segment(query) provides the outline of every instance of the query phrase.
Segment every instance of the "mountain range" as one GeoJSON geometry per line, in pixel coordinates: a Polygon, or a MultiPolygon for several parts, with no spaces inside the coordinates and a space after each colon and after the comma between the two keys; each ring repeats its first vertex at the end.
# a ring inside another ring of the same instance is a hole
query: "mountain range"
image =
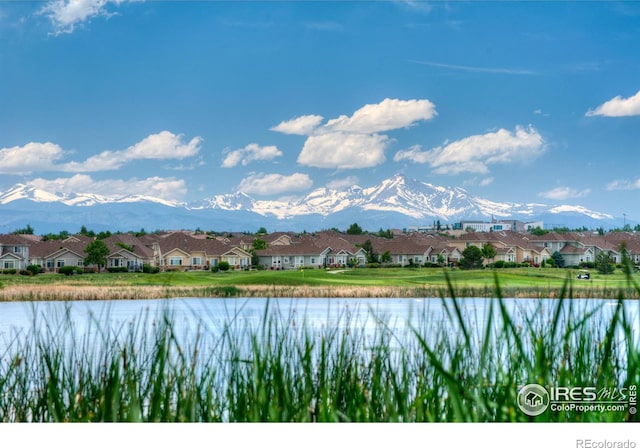
{"type": "Polygon", "coordinates": [[[315,230],[334,227],[343,228],[356,221],[366,230],[377,230],[381,228],[402,228],[413,225],[428,225],[438,220],[445,224],[461,220],[516,219],[524,221],[543,221],[545,226],[590,227],[620,227],[620,219],[576,205],[551,206],[535,203],[496,202],[470,195],[464,188],[437,186],[398,174],[369,188],[354,186],[344,190],[320,188],[297,200],[259,200],[241,192],[217,195],[198,202],[178,202],[145,195],[101,195],[78,192],[70,193],[46,191],[22,184],[18,184],[0,194],[0,233],[6,233],[30,224],[38,233],[57,232],[61,230],[77,231],[82,225],[95,230],[180,229],[200,229],[252,231],[262,226],[272,230],[315,230]]]}

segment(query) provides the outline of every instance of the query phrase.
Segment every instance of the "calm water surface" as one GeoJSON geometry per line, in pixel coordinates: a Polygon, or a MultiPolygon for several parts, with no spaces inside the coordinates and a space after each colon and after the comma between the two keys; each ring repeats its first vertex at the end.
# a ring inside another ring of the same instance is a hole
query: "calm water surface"
{"type": "MultiPolygon", "coordinates": [[[[0,303],[0,355],[17,340],[35,329],[55,338],[60,331],[58,322],[72,322],[75,337],[108,330],[114,334],[125,334],[131,326],[153,327],[166,311],[171,315],[176,335],[188,340],[203,332],[214,340],[228,329],[243,331],[259,329],[266,315],[281,322],[287,329],[322,332],[331,329],[345,329],[372,334],[381,327],[400,335],[411,327],[432,328],[434,332],[448,331],[459,332],[458,318],[448,316],[453,313],[452,301],[438,299],[389,298],[383,299],[339,299],[311,298],[299,299],[233,298],[229,299],[176,298],[158,300],[43,302],[0,303]]],[[[522,323],[525,315],[543,324],[549,321],[558,302],[554,299],[505,299],[504,303],[516,324],[522,323]]],[[[489,307],[492,300],[497,313],[497,302],[491,298],[457,299],[467,328],[480,335],[485,325],[489,307]]],[[[616,307],[616,301],[595,299],[572,299],[570,305],[579,316],[585,311],[597,310],[592,325],[606,324],[616,307]]],[[[625,301],[625,310],[633,326],[636,339],[638,334],[640,301],[625,301]]],[[[568,299],[563,307],[568,308],[568,299]]]]}

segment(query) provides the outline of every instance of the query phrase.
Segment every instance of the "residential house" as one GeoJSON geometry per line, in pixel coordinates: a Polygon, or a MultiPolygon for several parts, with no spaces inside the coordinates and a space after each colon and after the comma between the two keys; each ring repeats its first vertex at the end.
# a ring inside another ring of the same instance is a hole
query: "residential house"
{"type": "Polygon", "coordinates": [[[474,245],[481,249],[486,244],[493,246],[496,250],[496,255],[493,259],[483,261],[489,263],[501,260],[504,261],[512,261],[518,263],[528,263],[537,266],[552,256],[547,247],[542,247],[532,243],[527,235],[511,231],[500,231],[498,232],[475,232],[464,234],[453,240],[451,244],[457,247],[461,253],[469,246],[474,245]]]}
{"type": "Polygon", "coordinates": [[[29,262],[29,245],[28,241],[16,235],[0,235],[0,270],[13,269],[20,270],[25,269],[29,262]]]}
{"type": "Polygon", "coordinates": [[[63,240],[52,240],[42,241],[32,244],[30,254],[30,264],[41,266],[46,272],[57,272],[61,267],[66,266],[83,267],[86,254],[84,250],[93,239],[82,235],[73,235],[63,240]]]}
{"type": "Polygon", "coordinates": [[[145,244],[150,247],[157,264],[161,269],[208,269],[222,261],[228,262],[230,266],[239,269],[248,268],[251,263],[251,254],[245,250],[241,248],[217,239],[209,239],[195,238],[183,232],[174,232],[169,234],[157,235],[147,235],[144,239],[145,244]]]}
{"type": "Polygon", "coordinates": [[[110,250],[107,256],[107,268],[127,268],[128,271],[141,271],[145,265],[155,266],[155,259],[153,249],[144,244],[143,241],[131,234],[126,233],[124,234],[115,234],[103,240],[110,250]]]}

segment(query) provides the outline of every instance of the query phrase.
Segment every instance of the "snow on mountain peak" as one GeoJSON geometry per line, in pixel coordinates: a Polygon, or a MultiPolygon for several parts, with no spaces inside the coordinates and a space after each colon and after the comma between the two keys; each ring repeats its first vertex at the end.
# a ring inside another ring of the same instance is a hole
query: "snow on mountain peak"
{"type": "Polygon", "coordinates": [[[355,185],[345,189],[317,188],[298,200],[267,200],[255,199],[242,192],[217,195],[196,203],[187,204],[144,195],[123,195],[106,196],[94,194],[49,192],[19,183],[12,188],[0,194],[0,205],[22,200],[44,203],[57,203],[77,207],[88,207],[105,204],[153,203],[166,206],[182,208],[186,212],[200,210],[217,210],[223,212],[245,211],[280,220],[316,216],[324,219],[338,213],[352,213],[357,220],[358,213],[365,211],[379,213],[393,213],[406,216],[410,220],[426,220],[438,219],[450,221],[472,217],[530,218],[547,213],[581,215],[598,220],[614,219],[611,215],[592,211],[580,206],[563,205],[551,207],[541,204],[500,203],[472,196],[463,188],[437,186],[398,174],[366,189],[355,185]]]}

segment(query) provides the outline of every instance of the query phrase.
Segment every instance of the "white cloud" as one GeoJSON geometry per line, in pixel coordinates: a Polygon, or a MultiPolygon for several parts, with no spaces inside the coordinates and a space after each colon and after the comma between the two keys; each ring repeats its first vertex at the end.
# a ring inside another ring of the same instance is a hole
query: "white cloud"
{"type": "Polygon", "coordinates": [[[331,119],[321,127],[322,116],[316,115],[307,115],[283,122],[271,129],[280,132],[308,136],[297,160],[300,164],[315,167],[337,169],[350,169],[369,168],[385,162],[384,152],[391,140],[388,136],[380,133],[397,129],[410,127],[420,121],[430,120],[437,115],[434,104],[425,99],[400,100],[387,98],[376,104],[368,104],[354,112],[352,116],[343,115],[337,118],[331,119]]]}
{"type": "Polygon", "coordinates": [[[562,200],[579,198],[587,196],[590,192],[590,189],[578,190],[568,187],[561,186],[548,191],[539,193],[539,196],[549,199],[556,200],[562,200]]]}
{"type": "Polygon", "coordinates": [[[340,190],[345,188],[349,188],[353,186],[358,184],[359,180],[358,176],[350,176],[340,179],[335,179],[327,183],[326,187],[330,189],[340,190]]]}
{"type": "Polygon", "coordinates": [[[239,191],[249,194],[266,195],[276,195],[288,192],[304,190],[309,188],[314,184],[307,174],[297,173],[288,176],[279,174],[269,174],[259,173],[257,174],[252,174],[242,180],[238,188],[239,191]]]}
{"type": "Polygon", "coordinates": [[[550,114],[542,111],[542,109],[537,109],[533,111],[534,116],[535,115],[538,115],[546,117],[550,117],[550,114]]]}
{"type": "Polygon", "coordinates": [[[23,146],[19,146],[0,149],[0,173],[19,175],[28,174],[34,171],[41,171],[54,169],[54,163],[63,157],[64,152],[60,146],[49,142],[44,143],[30,142],[23,146]]]}
{"type": "Polygon", "coordinates": [[[416,163],[420,163],[422,164],[427,163],[430,159],[430,153],[427,151],[423,151],[421,145],[414,145],[406,150],[402,150],[397,152],[394,157],[394,161],[398,162],[406,160],[416,163]]]}
{"type": "Polygon", "coordinates": [[[182,159],[196,155],[200,149],[200,145],[202,141],[202,137],[195,137],[185,144],[182,140],[184,135],[177,135],[167,131],[163,131],[159,133],[150,135],[136,144],[124,150],[116,151],[105,151],[89,158],[83,162],[70,162],[60,167],[62,171],[79,172],[92,172],[118,169],[127,163],[135,160],[152,159],[160,160],[169,159],[182,159]]]}
{"type": "Polygon", "coordinates": [[[302,135],[309,135],[319,126],[323,119],[323,117],[319,115],[306,115],[282,122],[276,126],[272,127],[270,130],[287,134],[302,135]]]}
{"type": "Polygon", "coordinates": [[[622,98],[621,96],[617,96],[610,100],[600,105],[594,110],[587,111],[585,115],[590,117],[593,116],[619,117],[640,115],[640,90],[634,96],[627,98],[622,98]]]}
{"type": "Polygon", "coordinates": [[[55,34],[72,33],[77,25],[80,25],[93,18],[103,16],[107,17],[113,15],[107,9],[107,5],[112,4],[118,5],[125,2],[134,0],[51,0],[38,12],[48,17],[54,26],[55,34]]]}
{"type": "Polygon", "coordinates": [[[37,178],[27,182],[27,185],[48,191],[64,193],[89,193],[112,197],[120,197],[135,194],[152,196],[167,200],[178,200],[186,194],[187,190],[184,180],[173,178],[151,177],[144,179],[131,178],[126,180],[122,179],[113,179],[95,180],[87,174],[77,174],[68,178],[47,179],[37,178]]]}
{"type": "Polygon", "coordinates": [[[368,104],[359,109],[350,117],[344,115],[328,121],[323,130],[336,131],[371,134],[409,127],[419,121],[429,120],[437,115],[434,104],[427,100],[401,100],[388,98],[377,104],[368,104]]]}
{"type": "Polygon", "coordinates": [[[491,184],[492,184],[495,179],[494,177],[488,177],[484,178],[472,177],[474,178],[465,179],[462,184],[463,187],[474,187],[476,186],[485,187],[491,184]]]}
{"type": "Polygon", "coordinates": [[[297,160],[299,164],[322,168],[347,169],[356,169],[373,167],[385,162],[384,152],[390,140],[386,135],[372,134],[356,134],[341,132],[334,132],[325,134],[311,136],[307,139],[297,160]]]}
{"type": "Polygon", "coordinates": [[[467,66],[452,64],[441,63],[426,61],[422,61],[412,60],[411,62],[418,64],[441,68],[464,71],[468,72],[479,73],[501,74],[506,75],[537,75],[537,72],[529,70],[508,68],[494,68],[471,66],[467,66]]]}
{"type": "Polygon", "coordinates": [[[616,180],[609,183],[606,187],[607,191],[628,190],[633,190],[640,189],[640,178],[634,181],[622,180],[616,180]]]}
{"type": "Polygon", "coordinates": [[[504,129],[481,135],[475,135],[437,147],[427,151],[422,151],[420,146],[414,146],[406,150],[397,152],[394,157],[395,161],[407,160],[416,163],[427,163],[439,174],[458,174],[464,172],[487,174],[489,170],[488,166],[494,164],[520,162],[537,158],[545,151],[545,143],[543,138],[533,126],[526,128],[517,125],[514,133],[504,129]]]}
{"type": "Polygon", "coordinates": [[[262,147],[255,143],[251,143],[243,148],[229,152],[223,161],[221,166],[224,168],[234,167],[241,163],[244,167],[253,161],[259,161],[263,160],[266,161],[274,159],[276,157],[282,156],[283,153],[275,146],[266,146],[262,147]]]}

